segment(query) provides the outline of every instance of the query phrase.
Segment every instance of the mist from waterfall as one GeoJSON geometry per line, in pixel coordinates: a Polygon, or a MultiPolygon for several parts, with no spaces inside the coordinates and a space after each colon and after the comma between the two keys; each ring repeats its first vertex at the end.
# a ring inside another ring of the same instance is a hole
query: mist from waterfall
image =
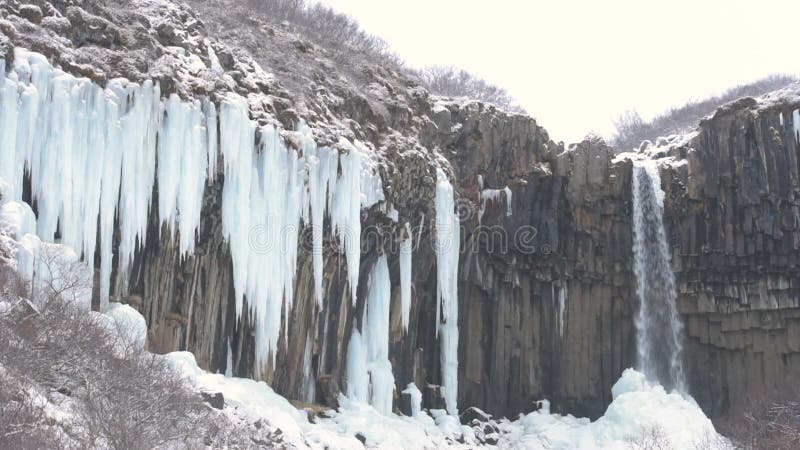
{"type": "Polygon", "coordinates": [[[659,172],[655,161],[634,161],[633,174],[633,236],[634,270],[637,280],[637,295],[640,305],[635,321],[637,333],[638,368],[650,380],[660,382],[667,390],[676,389],[686,393],[686,384],[682,358],[682,322],[677,311],[675,281],[670,265],[670,255],[662,218],[664,194],[661,188],[659,172]]]}

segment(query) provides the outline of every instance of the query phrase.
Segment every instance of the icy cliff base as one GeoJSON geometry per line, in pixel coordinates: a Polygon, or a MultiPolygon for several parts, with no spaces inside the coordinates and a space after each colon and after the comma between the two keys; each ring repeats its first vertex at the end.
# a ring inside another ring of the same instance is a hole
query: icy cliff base
{"type": "Polygon", "coordinates": [[[462,424],[442,410],[422,411],[410,417],[381,413],[366,403],[341,397],[341,408],[329,411],[310,421],[306,412],[297,409],[263,382],[207,373],[198,367],[192,354],[187,352],[175,352],[167,355],[197,389],[222,393],[225,399],[225,408],[236,414],[244,414],[251,421],[262,419],[272,427],[281,428],[287,442],[299,448],[363,448],[356,435],[360,435],[368,448],[407,449],[434,448],[472,448],[476,447],[534,449],[627,449],[644,442],[659,441],[666,448],[728,448],[727,441],[716,433],[712,423],[693,400],[676,393],[668,393],[661,386],[648,383],[643,374],[631,369],[626,370],[613,388],[614,399],[604,416],[593,422],[588,419],[550,414],[548,401],[543,401],[541,410],[522,416],[516,421],[501,420],[497,423],[500,433],[497,445],[482,445],[476,438],[476,429],[462,424]]]}

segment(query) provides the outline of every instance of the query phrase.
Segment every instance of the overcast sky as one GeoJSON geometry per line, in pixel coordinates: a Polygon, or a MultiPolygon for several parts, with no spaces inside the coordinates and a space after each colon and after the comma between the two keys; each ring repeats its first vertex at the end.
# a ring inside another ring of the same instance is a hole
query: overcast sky
{"type": "Polygon", "coordinates": [[[626,109],[636,109],[647,118],[672,106],[720,92],[727,88],[774,73],[800,74],[800,0],[588,0],[584,1],[436,0],[321,0],[357,19],[364,29],[385,39],[400,56],[413,66],[446,65],[458,66],[507,89],[549,132],[553,140],[576,141],[592,130],[608,137],[613,131],[613,118],[626,109]]]}

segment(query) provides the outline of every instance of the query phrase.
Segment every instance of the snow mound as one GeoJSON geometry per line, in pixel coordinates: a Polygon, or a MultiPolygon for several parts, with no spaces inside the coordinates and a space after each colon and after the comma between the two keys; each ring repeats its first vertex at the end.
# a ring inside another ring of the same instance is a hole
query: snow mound
{"type": "Polygon", "coordinates": [[[304,443],[302,426],[309,424],[306,414],[296,409],[283,397],[275,393],[266,383],[250,379],[225,377],[224,375],[208,373],[199,368],[193,354],[189,352],[173,352],[166,355],[167,360],[185,376],[188,381],[198,389],[223,393],[226,406],[235,408],[252,419],[264,419],[272,426],[281,429],[286,439],[300,448],[308,448],[304,443]]]}
{"type": "Polygon", "coordinates": [[[113,319],[116,327],[117,334],[120,340],[120,345],[127,348],[131,348],[135,350],[144,350],[147,336],[147,325],[143,316],[133,308],[128,305],[117,303],[110,303],[105,314],[113,319]]]}
{"type": "Polygon", "coordinates": [[[667,393],[661,385],[648,383],[643,374],[627,368],[612,389],[613,400],[603,416],[594,422],[571,416],[550,415],[547,403],[541,410],[522,417],[518,423],[506,423],[503,427],[507,433],[504,446],[510,448],[543,449],[629,449],[645,436],[655,436],[665,444],[665,448],[695,448],[705,442],[719,442],[722,448],[726,443],[716,432],[712,423],[692,398],[683,396],[675,392],[667,393]]]}
{"type": "Polygon", "coordinates": [[[34,214],[30,207],[27,203],[14,201],[9,201],[0,205],[0,226],[9,231],[9,235],[15,240],[19,240],[26,234],[36,234],[36,219],[34,214]]]}

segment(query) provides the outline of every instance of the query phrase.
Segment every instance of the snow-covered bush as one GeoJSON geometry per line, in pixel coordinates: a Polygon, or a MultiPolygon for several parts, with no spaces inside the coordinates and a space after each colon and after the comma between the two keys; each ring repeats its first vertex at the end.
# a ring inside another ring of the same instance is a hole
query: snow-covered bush
{"type": "MultiPolygon", "coordinates": [[[[111,305],[111,316],[85,310],[82,305],[67,301],[49,290],[35,290],[32,298],[28,298],[29,290],[17,287],[29,285],[12,267],[0,264],[1,293],[0,300],[0,448],[102,448],[125,449],[222,447],[253,448],[252,430],[210,407],[165,357],[147,352],[144,347],[146,328],[138,312],[126,305],[111,305]]],[[[70,271],[62,265],[52,269],[61,273],[70,271]]]]}

